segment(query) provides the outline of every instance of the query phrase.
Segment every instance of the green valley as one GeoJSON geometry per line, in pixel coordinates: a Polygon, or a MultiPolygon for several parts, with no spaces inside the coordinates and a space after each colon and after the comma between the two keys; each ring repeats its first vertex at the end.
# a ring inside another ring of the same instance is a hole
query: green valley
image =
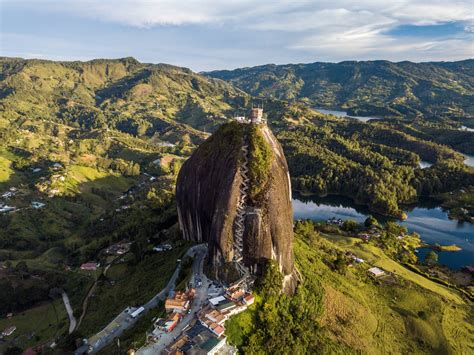
{"type": "MultiPolygon", "coordinates": [[[[403,219],[406,206],[433,197],[456,219],[473,222],[474,168],[464,163],[465,155],[474,155],[474,132],[458,129],[461,124],[472,127],[472,61],[422,64],[378,62],[353,62],[288,66],[269,66],[203,74],[165,64],[145,64],[131,58],[82,62],[60,62],[0,57],[0,330],[15,324],[17,331],[0,342],[0,350],[54,345],[65,353],[75,350],[82,339],[99,332],[127,306],[137,306],[150,299],[166,285],[182,255],[192,244],[181,239],[175,197],[176,178],[184,161],[221,125],[251,108],[253,103],[263,104],[267,123],[282,145],[288,164],[293,191],[305,195],[333,195],[347,197],[378,215],[403,219]],[[319,113],[313,106],[343,108],[354,114],[384,116],[380,120],[365,121],[319,113]],[[78,326],[69,334],[69,320],[60,296],[67,292],[78,326]],[[169,244],[173,250],[158,253],[153,246],[169,244]]],[[[328,352],[397,353],[467,353],[472,351],[472,287],[450,287],[429,277],[433,270],[420,262],[414,253],[417,243],[403,245],[392,238],[395,232],[380,243],[363,243],[353,222],[345,228],[333,228],[327,224],[300,221],[295,224],[295,262],[302,279],[294,296],[279,296],[279,274],[272,265],[257,290],[256,304],[226,323],[227,338],[244,353],[328,352]],[[390,276],[381,281],[368,276],[368,266],[383,268],[390,276]],[[347,252],[367,261],[348,268],[347,252]]],[[[267,172],[271,155],[258,129],[249,130],[254,162],[251,166],[251,199],[260,200],[261,187],[273,179],[267,172]]],[[[144,322],[124,334],[127,344],[143,345],[144,322]]],[[[230,139],[240,144],[239,130],[228,131],[230,139]]],[[[163,314],[162,303],[153,314],[163,314]]]]}

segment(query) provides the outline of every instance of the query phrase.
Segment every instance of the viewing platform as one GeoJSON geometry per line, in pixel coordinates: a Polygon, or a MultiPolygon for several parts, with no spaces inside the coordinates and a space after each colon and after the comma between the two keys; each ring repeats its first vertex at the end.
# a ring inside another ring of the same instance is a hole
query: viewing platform
{"type": "Polygon", "coordinates": [[[250,117],[248,118],[244,116],[235,116],[234,118],[237,122],[241,123],[250,124],[266,124],[266,119],[263,118],[263,108],[261,107],[253,107],[250,113],[250,117]]]}

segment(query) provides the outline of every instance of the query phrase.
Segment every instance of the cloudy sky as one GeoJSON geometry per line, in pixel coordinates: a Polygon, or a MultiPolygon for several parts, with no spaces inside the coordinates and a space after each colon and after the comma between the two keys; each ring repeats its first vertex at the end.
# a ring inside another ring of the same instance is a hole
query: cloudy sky
{"type": "Polygon", "coordinates": [[[162,62],[189,67],[196,71],[250,66],[269,63],[298,63],[303,62],[384,59],[395,61],[408,60],[415,61],[458,60],[474,57],[474,0],[280,0],[0,0],[0,55],[61,60],[87,60],[95,58],[114,58],[132,56],[143,62],[162,62]]]}

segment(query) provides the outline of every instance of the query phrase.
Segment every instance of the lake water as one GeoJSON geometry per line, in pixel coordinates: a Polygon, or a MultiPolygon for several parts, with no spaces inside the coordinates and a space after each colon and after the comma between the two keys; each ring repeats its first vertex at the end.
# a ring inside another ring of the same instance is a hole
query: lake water
{"type": "Polygon", "coordinates": [[[469,166],[474,166],[474,156],[470,155],[462,154],[465,156],[465,160],[464,163],[469,166]]]}
{"type": "Polygon", "coordinates": [[[381,119],[379,118],[374,117],[356,116],[352,116],[348,115],[346,111],[328,110],[327,109],[315,108],[318,112],[325,114],[330,114],[339,117],[349,117],[354,118],[360,121],[365,122],[366,122],[373,119],[381,119]]]}
{"type": "Polygon", "coordinates": [[[462,127],[458,130],[468,131],[470,132],[474,132],[474,129],[464,126],[460,126],[462,127]]]}
{"type": "MultiPolygon", "coordinates": [[[[455,269],[468,265],[474,265],[474,225],[466,222],[459,222],[455,220],[449,220],[447,214],[442,208],[428,202],[406,210],[408,218],[404,221],[397,221],[402,225],[406,226],[410,232],[417,232],[423,241],[431,244],[438,243],[442,245],[456,244],[463,249],[458,252],[439,252],[439,262],[455,269]]],[[[294,219],[311,219],[317,221],[326,220],[333,217],[344,219],[352,219],[363,223],[368,215],[372,214],[365,207],[356,205],[350,199],[337,196],[331,196],[322,198],[313,196],[307,197],[295,195],[293,201],[294,219]]],[[[418,257],[422,260],[429,250],[421,249],[418,257]]],[[[375,216],[382,222],[387,221],[387,217],[375,216]]]]}

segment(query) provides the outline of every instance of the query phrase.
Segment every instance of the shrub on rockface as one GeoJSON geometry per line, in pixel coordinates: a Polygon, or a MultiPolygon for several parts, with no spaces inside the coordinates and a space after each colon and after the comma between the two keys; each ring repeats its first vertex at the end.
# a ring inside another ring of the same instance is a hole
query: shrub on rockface
{"type": "Polygon", "coordinates": [[[270,171],[273,155],[272,149],[266,141],[261,132],[259,126],[254,125],[250,125],[248,137],[249,143],[249,173],[250,183],[249,198],[252,204],[256,204],[263,199],[263,195],[270,181],[270,171]]]}

